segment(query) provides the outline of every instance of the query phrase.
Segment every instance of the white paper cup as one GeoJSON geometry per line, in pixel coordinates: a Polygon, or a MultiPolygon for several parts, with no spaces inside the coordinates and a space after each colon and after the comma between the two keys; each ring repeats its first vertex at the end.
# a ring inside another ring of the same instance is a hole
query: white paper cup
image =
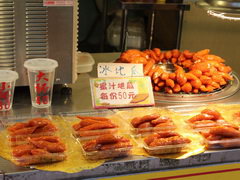
{"type": "Polygon", "coordinates": [[[11,109],[13,100],[14,93],[15,83],[18,78],[19,77],[17,72],[9,70],[0,70],[0,111],[7,111],[11,109]]]}
{"type": "Polygon", "coordinates": [[[51,106],[52,98],[53,85],[54,83],[55,70],[58,66],[58,62],[55,60],[50,59],[46,58],[35,58],[37,59],[32,59],[25,61],[24,66],[28,70],[28,74],[31,97],[32,105],[33,106],[37,108],[46,108],[50,106],[51,106]]]}

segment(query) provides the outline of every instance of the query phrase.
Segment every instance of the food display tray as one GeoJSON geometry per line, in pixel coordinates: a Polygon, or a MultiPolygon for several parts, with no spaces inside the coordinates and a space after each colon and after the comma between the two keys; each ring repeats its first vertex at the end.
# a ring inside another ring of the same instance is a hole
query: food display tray
{"type": "MultiPolygon", "coordinates": [[[[236,149],[209,150],[203,153],[184,159],[168,159],[151,157],[147,158],[143,156],[129,156],[108,161],[102,165],[90,170],[86,170],[76,173],[71,174],[60,172],[56,172],[42,171],[34,169],[24,168],[13,165],[10,161],[0,158],[0,168],[7,178],[19,180],[32,178],[38,179],[39,177],[43,177],[51,179],[72,178],[78,178],[83,179],[96,177],[111,176],[139,173],[139,172],[146,173],[150,173],[154,171],[168,171],[169,169],[174,170],[179,168],[200,167],[214,165],[219,165],[227,163],[232,165],[236,164],[238,165],[240,161],[240,148],[234,148],[236,149]]],[[[56,114],[60,112],[67,112],[69,113],[85,109],[85,112],[92,108],[89,84],[88,78],[84,75],[78,77],[78,83],[73,86],[73,95],[68,97],[64,96],[56,96],[51,108],[51,111],[56,114]]],[[[190,101],[189,99],[185,101],[183,98],[176,98],[176,101],[169,101],[169,98],[164,97],[164,101],[155,99],[159,106],[169,108],[173,110],[177,109],[182,112],[186,112],[192,109],[194,109],[202,105],[205,105],[209,102],[200,100],[190,101]],[[172,102],[176,102],[178,106],[172,106],[172,102]],[[195,102],[191,103],[184,104],[184,102],[195,102]]],[[[19,114],[26,113],[30,114],[32,111],[31,109],[30,98],[26,100],[26,96],[15,96],[16,100],[13,108],[15,109],[8,114],[19,114]]],[[[215,103],[239,103],[240,97],[240,90],[238,92],[227,98],[228,99],[221,98],[215,103]]],[[[104,61],[108,55],[103,56],[104,61]]],[[[1,179],[1,172],[0,177],[1,179]]]]}
{"type": "MultiPolygon", "coordinates": [[[[84,140],[93,139],[102,134],[111,133],[116,133],[118,130],[118,128],[111,128],[95,130],[90,130],[82,131],[82,135],[81,135],[76,131],[74,130],[72,126],[75,124],[80,122],[82,120],[76,117],[78,116],[91,117],[106,117],[110,116],[114,114],[114,112],[110,110],[101,110],[99,111],[90,111],[78,112],[64,113],[60,113],[60,116],[67,122],[68,126],[71,130],[73,135],[77,138],[84,140]]],[[[112,123],[116,124],[113,122],[112,122],[112,123]]]]}
{"type": "Polygon", "coordinates": [[[179,102],[179,101],[187,103],[191,103],[208,102],[215,101],[227,98],[233,95],[239,90],[240,86],[239,77],[237,73],[233,72],[232,71],[233,80],[231,81],[225,86],[223,88],[210,93],[190,94],[181,93],[177,94],[169,94],[162,92],[154,92],[154,96],[155,102],[167,102],[165,103],[172,102],[179,102]]]}
{"type": "Polygon", "coordinates": [[[80,144],[81,149],[85,157],[90,160],[97,160],[101,159],[114,158],[127,156],[131,154],[131,151],[132,147],[128,147],[113,149],[101,151],[96,151],[88,152],[83,149],[83,145],[84,141],[83,140],[80,144]]]}

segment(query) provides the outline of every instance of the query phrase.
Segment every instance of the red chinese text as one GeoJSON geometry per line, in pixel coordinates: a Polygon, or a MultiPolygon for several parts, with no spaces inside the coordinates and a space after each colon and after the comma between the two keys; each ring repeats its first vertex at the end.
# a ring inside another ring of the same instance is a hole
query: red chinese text
{"type": "Polygon", "coordinates": [[[43,104],[48,104],[49,102],[50,91],[50,87],[47,86],[47,83],[49,79],[45,77],[46,75],[46,74],[40,71],[39,72],[37,75],[36,83],[37,82],[39,82],[35,85],[36,93],[37,93],[36,98],[36,102],[38,105],[43,104]]]}

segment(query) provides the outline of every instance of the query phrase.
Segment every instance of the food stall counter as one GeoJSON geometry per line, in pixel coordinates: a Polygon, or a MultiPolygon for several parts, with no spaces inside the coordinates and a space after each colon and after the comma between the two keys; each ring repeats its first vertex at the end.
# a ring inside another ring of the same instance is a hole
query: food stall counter
{"type": "MultiPolygon", "coordinates": [[[[228,150],[215,150],[209,151],[183,159],[164,159],[152,157],[136,156],[131,156],[123,158],[118,158],[107,162],[96,168],[75,173],[51,172],[19,167],[8,161],[0,158],[0,178],[25,179],[54,179],[77,178],[91,178],[124,175],[132,175],[136,173],[141,173],[145,172],[147,173],[163,171],[173,171],[178,170],[181,168],[203,167],[207,165],[221,165],[225,163],[236,164],[240,163],[240,149],[230,149],[228,150]]],[[[72,112],[93,110],[92,105],[89,78],[96,77],[96,67],[98,62],[112,62],[118,58],[120,53],[95,53],[97,54],[92,54],[96,62],[93,69],[94,69],[91,73],[79,74],[77,81],[73,84],[69,85],[72,89],[72,95],[57,93],[53,95],[53,103],[51,107],[47,109],[36,109],[31,106],[31,101],[28,92],[26,94],[26,89],[17,88],[16,91],[13,108],[10,112],[3,114],[3,116],[7,116],[12,115],[21,117],[26,115],[42,113],[57,114],[61,112],[72,112]]],[[[192,104],[191,103],[171,102],[165,102],[157,101],[155,106],[164,107],[168,107],[174,109],[174,107],[182,107],[180,106],[191,108],[198,107],[202,105],[206,105],[207,103],[196,102],[192,104]]],[[[235,104],[239,102],[240,98],[240,92],[238,91],[230,97],[216,101],[207,102],[209,103],[230,104],[235,104]]]]}

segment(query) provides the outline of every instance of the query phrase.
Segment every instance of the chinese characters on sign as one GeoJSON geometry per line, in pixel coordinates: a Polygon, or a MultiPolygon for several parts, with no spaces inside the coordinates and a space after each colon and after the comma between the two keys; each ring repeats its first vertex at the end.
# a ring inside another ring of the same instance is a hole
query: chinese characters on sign
{"type": "Polygon", "coordinates": [[[45,77],[46,74],[41,71],[39,71],[36,77],[35,90],[37,95],[36,96],[36,102],[38,105],[43,104],[48,104],[49,102],[50,90],[50,86],[49,88],[48,83],[49,79],[45,77]]]}
{"type": "Polygon", "coordinates": [[[5,110],[10,109],[11,101],[11,88],[12,90],[11,85],[9,82],[1,82],[0,85],[0,110],[5,110]]]}
{"type": "Polygon", "coordinates": [[[136,94],[137,93],[134,87],[134,85],[133,83],[128,81],[128,82],[123,80],[122,82],[117,82],[111,81],[113,82],[108,82],[108,83],[105,81],[99,83],[99,88],[98,88],[100,92],[99,96],[101,100],[128,100],[128,102],[133,99],[133,98],[136,94]]]}
{"type": "Polygon", "coordinates": [[[119,63],[99,63],[98,66],[98,77],[130,77],[143,76],[143,65],[141,64],[137,64],[119,63]]]}
{"type": "Polygon", "coordinates": [[[131,77],[125,78],[127,77],[123,78],[99,78],[91,79],[90,81],[91,85],[91,89],[94,107],[99,108],[124,107],[137,106],[152,105],[154,104],[153,97],[151,82],[149,78],[150,77],[131,77]]]}

